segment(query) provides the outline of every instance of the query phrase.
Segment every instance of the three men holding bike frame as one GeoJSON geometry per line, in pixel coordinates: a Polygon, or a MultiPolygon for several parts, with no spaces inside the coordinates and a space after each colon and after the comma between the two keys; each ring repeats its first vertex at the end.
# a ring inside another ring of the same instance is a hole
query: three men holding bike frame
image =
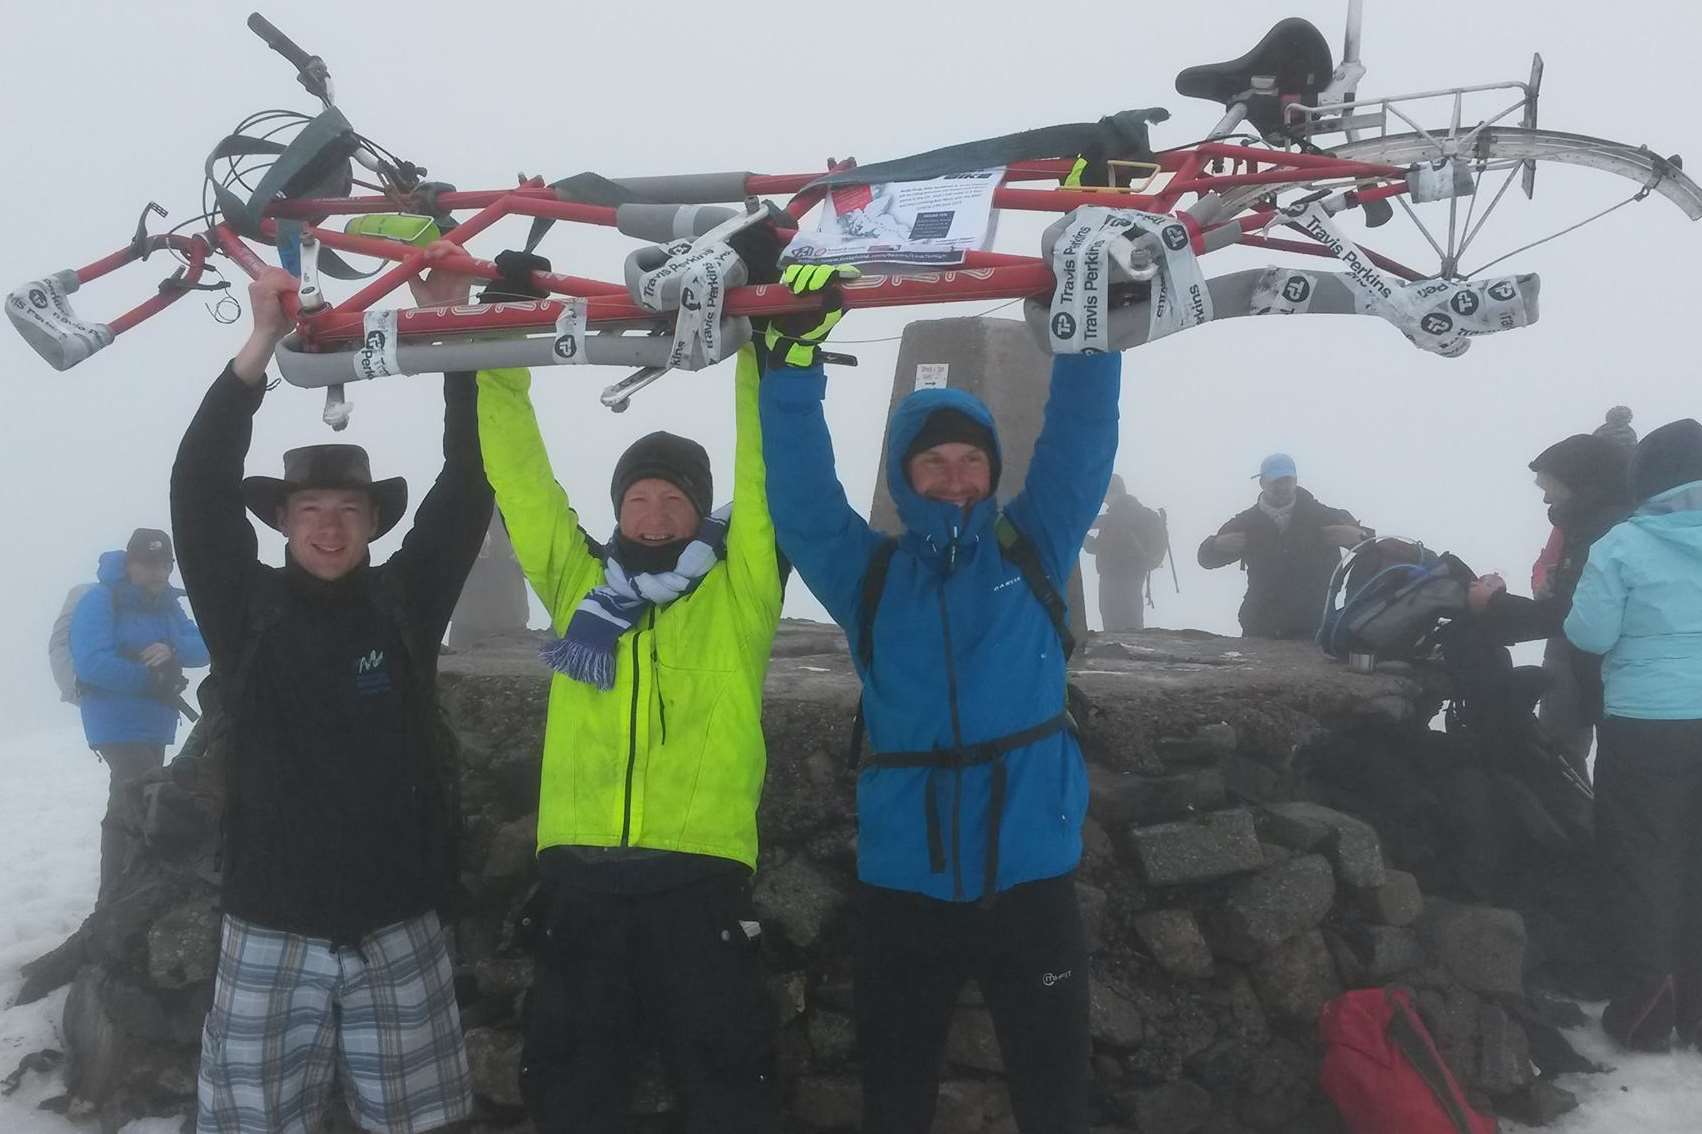
{"type": "MultiPolygon", "coordinates": [[[[452,794],[433,746],[435,647],[487,527],[492,488],[520,561],[555,630],[539,812],[542,941],[527,1013],[522,1089],[539,1131],[624,1130],[626,1073],[639,1041],[662,1047],[691,1131],[778,1131],[780,1096],[749,887],[763,774],[762,687],[790,560],[853,641],[873,754],[859,778],[859,890],[854,956],[867,1131],[892,1134],[929,1129],[947,1027],[963,981],[976,977],[994,1014],[1020,1130],[1086,1132],[1088,969],[1073,881],[1087,799],[1086,769],[1063,701],[1070,634],[1057,599],[1107,489],[1116,448],[1120,355],[1060,352],[1027,484],[1001,507],[997,431],[988,408],[962,390],[921,391],[895,412],[887,443],[904,532],[889,542],[851,508],[834,472],[817,348],[840,318],[839,268],[788,268],[785,283],[822,299],[820,310],[773,319],[737,359],[734,504],[715,508],[707,453],[686,438],[654,433],[629,448],[611,478],[618,527],[606,543],[586,534],[549,464],[522,371],[446,376],[445,467],[396,557],[374,568],[366,544],[400,519],[406,489],[371,478],[363,450],[319,445],[287,454],[283,481],[250,478],[246,503],[290,541],[283,570],[257,563],[239,474],[269,355],[289,327],[279,303],[295,281],[274,269],[250,286],[255,333],[210,392],[185,438],[173,479],[174,518],[186,582],[206,630],[234,738],[224,945],[203,1045],[199,1117],[202,1131],[306,1130],[323,1114],[335,1061],[363,1125],[425,1131],[469,1116],[472,1095],[438,910],[452,794]]],[[[435,271],[415,288],[421,305],[465,301],[468,280],[435,271]]]]}

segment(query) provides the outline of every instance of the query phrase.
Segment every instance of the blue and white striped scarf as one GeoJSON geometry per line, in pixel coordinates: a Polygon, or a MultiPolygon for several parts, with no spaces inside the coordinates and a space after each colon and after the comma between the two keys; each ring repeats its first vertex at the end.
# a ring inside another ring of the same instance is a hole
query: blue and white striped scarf
{"type": "Polygon", "coordinates": [[[542,649],[539,654],[553,670],[608,692],[615,684],[615,647],[620,636],[642,618],[648,606],[663,606],[692,592],[724,555],[731,508],[729,503],[703,519],[693,540],[681,551],[673,571],[628,575],[613,553],[614,539],[605,562],[605,580],[582,600],[569,622],[566,633],[542,649]]]}

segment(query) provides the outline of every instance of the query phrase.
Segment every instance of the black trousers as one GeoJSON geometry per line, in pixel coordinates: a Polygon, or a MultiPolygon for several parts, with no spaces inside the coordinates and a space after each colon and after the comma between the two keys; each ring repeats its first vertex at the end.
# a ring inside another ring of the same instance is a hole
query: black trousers
{"type": "Polygon", "coordinates": [[[1702,1021],[1702,720],[1644,720],[1608,717],[1598,727],[1598,752],[1595,769],[1595,828],[1605,892],[1603,899],[1616,935],[1622,997],[1645,996],[1649,988],[1670,977],[1678,986],[1680,1023],[1702,1021]]]}
{"type": "Polygon", "coordinates": [[[856,1022],[863,1060],[864,1134],[928,1134],[934,1115],[941,1063],[950,1021],[965,979],[975,978],[990,1010],[1006,1069],[1015,1117],[1022,1134],[1086,1134],[1089,1057],[1087,949],[1072,875],[1020,885],[999,895],[990,905],[940,901],[915,894],[867,886],[860,888],[854,958],[856,1022]]]}
{"type": "Polygon", "coordinates": [[[122,831],[114,814],[119,795],[126,786],[164,765],[164,745],[137,743],[114,743],[99,746],[96,751],[108,766],[110,775],[107,811],[102,821],[99,894],[104,896],[122,872],[125,863],[121,861],[129,844],[128,838],[122,831]]]}
{"type": "Polygon", "coordinates": [[[760,933],[750,906],[748,877],[718,875],[657,893],[609,893],[556,884],[533,986],[527,997],[521,1090],[539,1134],[615,1134],[626,1129],[631,1069],[643,1045],[656,1045],[682,1102],[688,1134],[773,1134],[780,1129],[774,1038],[776,1018],[759,959],[760,933]]]}

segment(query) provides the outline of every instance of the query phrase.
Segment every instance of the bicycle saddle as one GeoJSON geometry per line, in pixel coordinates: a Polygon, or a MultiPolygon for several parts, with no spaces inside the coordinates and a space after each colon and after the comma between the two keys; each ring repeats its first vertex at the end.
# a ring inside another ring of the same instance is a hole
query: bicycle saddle
{"type": "Polygon", "coordinates": [[[1277,23],[1252,50],[1235,60],[1186,68],[1177,75],[1175,88],[1180,95],[1218,102],[1227,108],[1240,101],[1248,101],[1248,120],[1264,135],[1282,131],[1282,104],[1293,101],[1312,103],[1331,80],[1334,64],[1331,50],[1322,33],[1308,20],[1290,17],[1277,23]],[[1245,97],[1253,89],[1255,76],[1275,81],[1274,89],[1260,92],[1268,97],[1245,97]]]}

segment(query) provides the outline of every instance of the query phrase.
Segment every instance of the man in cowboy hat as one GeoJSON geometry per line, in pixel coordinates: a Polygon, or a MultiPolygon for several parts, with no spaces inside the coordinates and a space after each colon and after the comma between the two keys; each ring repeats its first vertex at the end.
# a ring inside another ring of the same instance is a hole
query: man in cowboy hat
{"type": "MultiPolygon", "coordinates": [[[[292,324],[280,301],[298,284],[276,268],[251,284],[252,336],[207,393],[179,448],[170,487],[181,571],[205,635],[229,728],[221,954],[199,1071],[198,1130],[240,1132],[318,1128],[338,1063],[351,1108],[362,1128],[422,1131],[460,1121],[471,1111],[470,1080],[439,907],[452,877],[453,794],[437,759],[435,685],[437,651],[460,589],[483,540],[493,510],[477,439],[476,388],[470,373],[445,376],[444,466],[396,555],[375,566],[368,546],[402,519],[408,492],[401,478],[373,479],[366,451],[353,445],[315,445],[288,451],[282,477],[241,477],[254,414],[264,398],[266,363],[292,324]],[[243,505],[288,540],[284,567],[262,564],[243,505]]],[[[421,305],[465,302],[468,280],[437,272],[414,288],[421,305]]]]}

